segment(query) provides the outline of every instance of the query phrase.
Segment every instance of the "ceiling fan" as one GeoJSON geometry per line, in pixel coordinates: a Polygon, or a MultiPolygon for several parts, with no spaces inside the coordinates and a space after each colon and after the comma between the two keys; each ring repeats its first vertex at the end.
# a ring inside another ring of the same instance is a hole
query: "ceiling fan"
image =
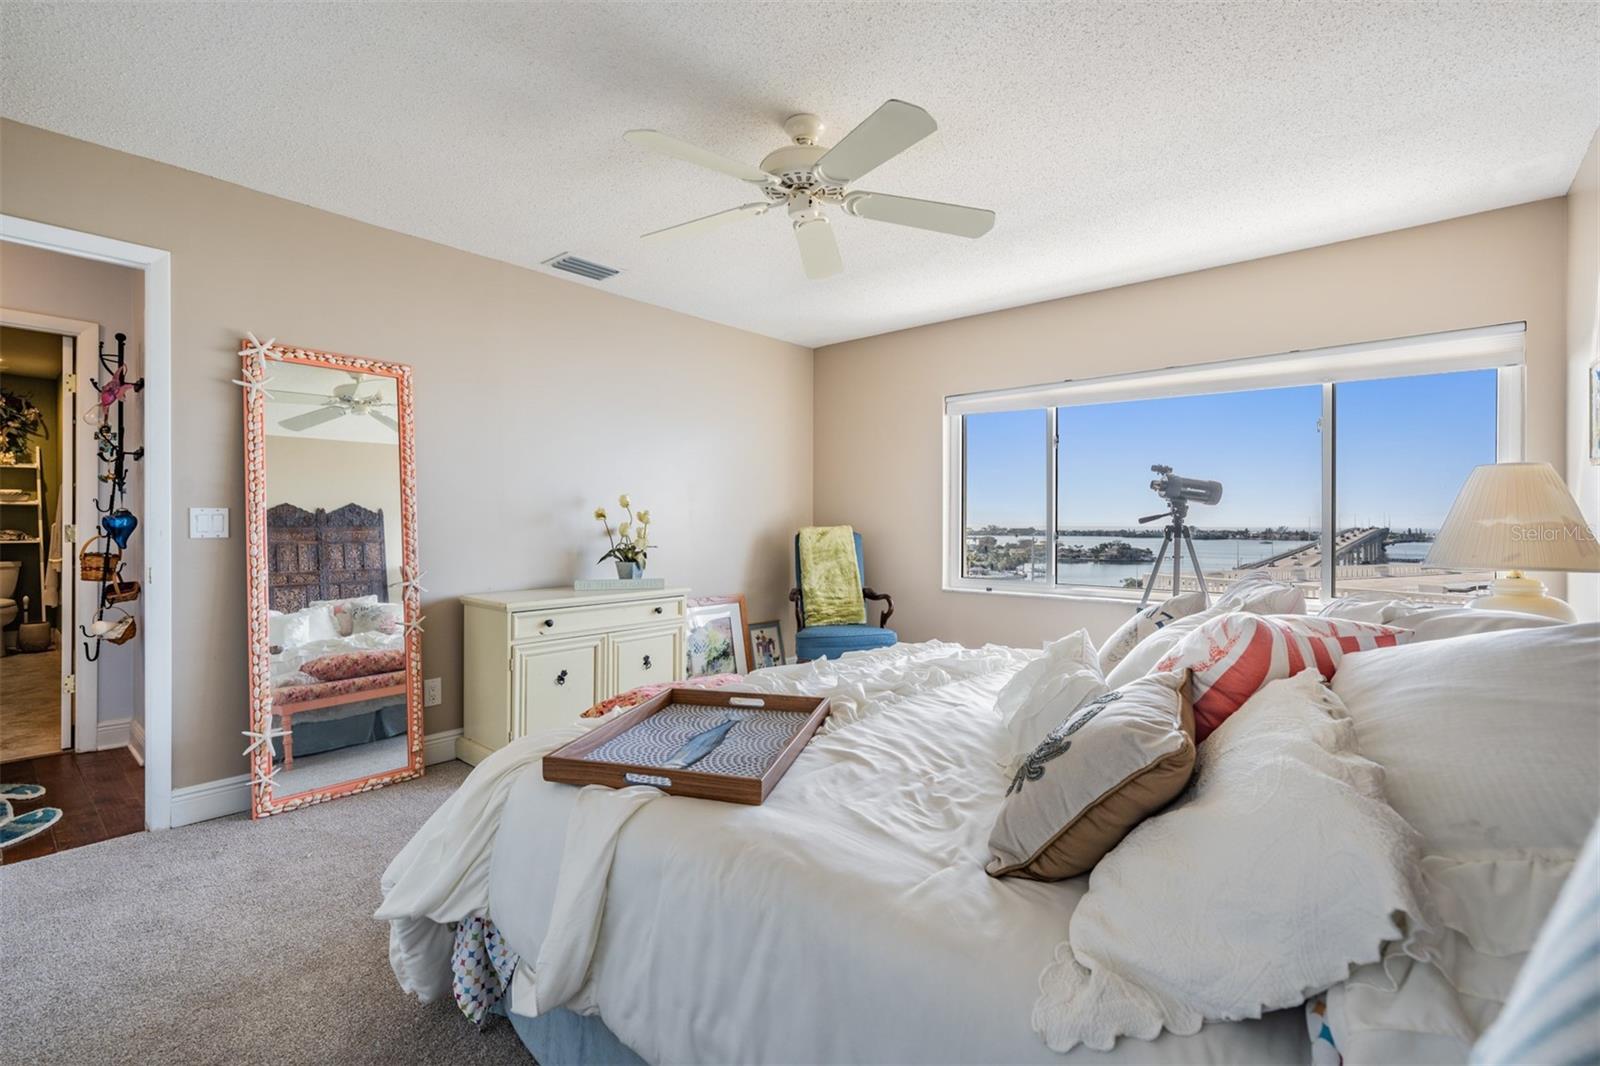
{"type": "Polygon", "coordinates": [[[731,160],[654,130],[629,130],[624,137],[631,143],[744,180],[758,186],[766,198],[642,235],[644,239],[671,238],[706,231],[745,217],[761,215],[780,205],[785,206],[795,233],[806,275],[816,280],[841,272],[842,260],[822,205],[833,204],[858,217],[973,238],[986,234],[994,224],[995,212],[984,209],[847,188],[852,183],[932,133],[938,126],[924,108],[891,98],[830,149],[817,143],[825,126],[815,114],[790,115],[782,127],[794,142],[769,153],[757,168],[731,160]]]}
{"type": "Polygon", "coordinates": [[[300,432],[348,415],[365,415],[393,430],[399,430],[398,422],[378,409],[396,406],[393,401],[384,400],[379,392],[365,397],[355,395],[363,382],[360,375],[352,373],[353,382],[333,388],[327,395],[278,389],[271,389],[272,399],[297,404],[318,404],[317,409],[283,419],[279,422],[279,426],[294,432],[300,432]]]}

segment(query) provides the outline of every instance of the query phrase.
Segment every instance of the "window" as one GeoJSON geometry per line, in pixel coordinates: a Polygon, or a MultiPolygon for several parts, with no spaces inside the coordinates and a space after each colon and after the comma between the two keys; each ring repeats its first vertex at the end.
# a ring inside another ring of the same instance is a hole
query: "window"
{"type": "MultiPolygon", "coordinates": [[[[1062,407],[1057,410],[1057,582],[1062,584],[1142,590],[1151,574],[1168,518],[1141,524],[1138,519],[1166,511],[1167,501],[1151,489],[1153,464],[1169,466],[1180,476],[1221,482],[1223,493],[1217,505],[1190,504],[1187,511],[1196,556],[1207,574],[1225,577],[1242,567],[1316,543],[1321,527],[1319,482],[1321,390],[1317,385],[1062,407]]],[[[1156,590],[1171,595],[1171,548],[1157,577],[1156,590]]],[[[1195,588],[1193,561],[1185,547],[1181,561],[1182,587],[1195,588]]]]}
{"type": "Polygon", "coordinates": [[[1468,474],[1476,465],[1521,457],[1522,326],[1518,324],[1398,341],[948,398],[952,551],[946,565],[948,587],[1119,596],[1173,594],[1175,547],[1179,552],[1177,588],[1219,591],[1244,574],[1259,571],[1302,586],[1310,597],[1351,596],[1449,601],[1474,591],[1494,575],[1449,572],[1424,565],[1428,546],[1468,474]],[[1152,489],[1152,466],[1169,466],[1177,476],[1221,483],[1220,497],[1181,505],[1193,544],[1163,545],[1172,501],[1152,489]]]}

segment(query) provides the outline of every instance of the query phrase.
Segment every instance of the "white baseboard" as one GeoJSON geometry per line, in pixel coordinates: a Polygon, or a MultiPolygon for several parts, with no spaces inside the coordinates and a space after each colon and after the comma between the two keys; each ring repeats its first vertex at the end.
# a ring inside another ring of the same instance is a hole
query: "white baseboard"
{"type": "Polygon", "coordinates": [[[96,749],[101,751],[129,746],[131,738],[131,728],[133,719],[129,718],[98,720],[96,732],[96,749]]]}
{"type": "MultiPolygon", "coordinates": [[[[172,827],[177,827],[245,812],[250,809],[250,778],[248,773],[236,776],[173,790],[170,809],[172,827]]],[[[460,728],[425,735],[423,747],[424,765],[431,765],[455,759],[455,740],[462,735],[460,728]]]]}
{"type": "Polygon", "coordinates": [[[144,766],[145,733],[143,723],[140,719],[135,719],[131,722],[128,749],[140,766],[144,766]]]}

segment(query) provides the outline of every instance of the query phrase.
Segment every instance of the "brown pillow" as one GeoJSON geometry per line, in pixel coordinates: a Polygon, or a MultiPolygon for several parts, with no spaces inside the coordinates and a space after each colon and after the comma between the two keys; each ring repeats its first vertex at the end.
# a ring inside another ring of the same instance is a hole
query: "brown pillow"
{"type": "Polygon", "coordinates": [[[1193,711],[1185,695],[1184,672],[1148,675],[1079,705],[1024,761],[1010,785],[989,841],[991,857],[985,868],[992,875],[1056,881],[1087,872],[1136,825],[1174,799],[1190,780],[1195,762],[1193,711]]]}

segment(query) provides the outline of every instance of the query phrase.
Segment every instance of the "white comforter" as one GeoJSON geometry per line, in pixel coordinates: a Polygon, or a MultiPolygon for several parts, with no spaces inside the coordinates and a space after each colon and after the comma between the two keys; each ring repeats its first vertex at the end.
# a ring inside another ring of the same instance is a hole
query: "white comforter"
{"type": "Polygon", "coordinates": [[[834,695],[836,720],[806,748],[764,806],[750,807],[672,797],[649,800],[634,789],[602,795],[542,781],[537,756],[584,727],[517,743],[489,758],[386,871],[383,917],[392,921],[391,960],[404,988],[428,998],[448,990],[449,932],[440,925],[479,910],[489,915],[524,961],[512,990],[512,1010],[526,1014],[559,1006],[600,1014],[617,1036],[651,1062],[1305,1062],[1310,1052],[1298,1012],[1203,1028],[1196,1036],[1122,1042],[1110,1053],[1051,1053],[1029,1026],[1040,978],[1086,886],[1083,878],[1057,884],[992,879],[983,872],[987,838],[1004,789],[1002,734],[993,703],[1000,686],[1035,653],[928,643],[750,675],[750,689],[834,695]]]}

